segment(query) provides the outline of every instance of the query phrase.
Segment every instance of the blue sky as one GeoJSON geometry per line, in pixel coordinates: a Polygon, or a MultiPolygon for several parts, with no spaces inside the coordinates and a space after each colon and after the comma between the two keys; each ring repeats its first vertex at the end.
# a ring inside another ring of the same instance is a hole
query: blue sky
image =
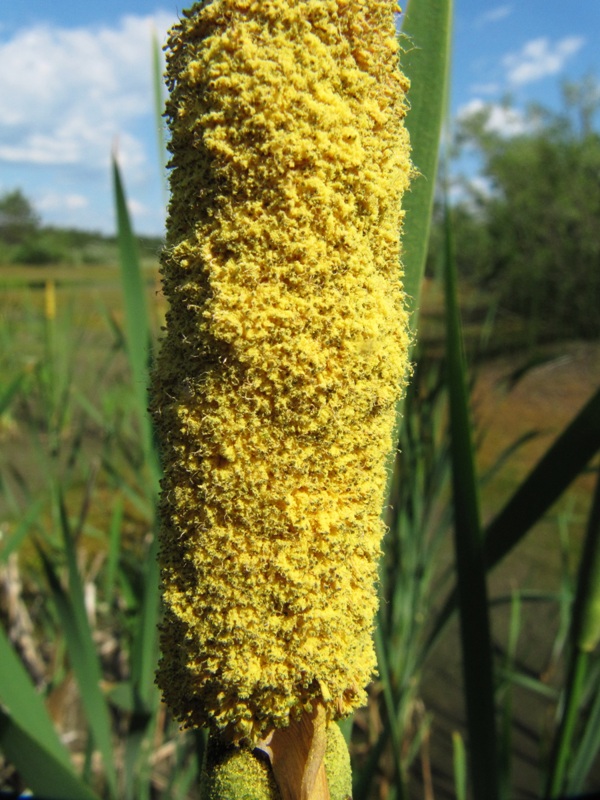
{"type": "MultiPolygon", "coordinates": [[[[0,194],[18,187],[30,198],[45,223],[112,232],[114,228],[109,163],[111,149],[116,145],[125,176],[135,228],[142,233],[162,233],[164,207],[152,107],[151,64],[151,39],[153,27],[161,40],[183,6],[169,0],[13,0],[0,6],[0,194]]],[[[523,128],[522,109],[531,101],[559,109],[561,82],[594,74],[600,81],[600,0],[574,0],[570,4],[553,0],[455,0],[455,21],[452,107],[454,115],[469,113],[487,102],[495,107],[490,122],[507,136],[523,128]],[[512,97],[516,112],[509,115],[500,105],[505,96],[512,97]]]]}

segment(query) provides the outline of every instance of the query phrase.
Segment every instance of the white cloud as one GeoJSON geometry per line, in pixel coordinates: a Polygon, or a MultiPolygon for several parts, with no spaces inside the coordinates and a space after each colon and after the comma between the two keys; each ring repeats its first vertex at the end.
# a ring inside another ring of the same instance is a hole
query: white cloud
{"type": "Polygon", "coordinates": [[[64,29],[47,25],[40,25],[18,31],[9,39],[0,43],[0,62],[3,66],[0,87],[0,161],[24,164],[81,166],[90,169],[106,169],[112,142],[116,135],[121,134],[125,160],[139,169],[147,159],[143,147],[131,128],[152,109],[151,64],[151,42],[152,24],[161,36],[172,21],[165,13],[152,17],[125,16],[113,27],[64,29]]]}
{"type": "Polygon", "coordinates": [[[498,104],[489,104],[480,99],[474,99],[459,109],[457,116],[460,122],[472,116],[485,112],[486,116],[485,130],[506,137],[518,135],[530,130],[531,125],[519,109],[513,108],[498,104]]]}
{"type": "Polygon", "coordinates": [[[474,24],[478,27],[491,23],[494,23],[506,18],[513,12],[513,5],[509,4],[498,6],[479,16],[474,24]]]}
{"type": "Polygon", "coordinates": [[[87,208],[89,204],[88,199],[82,195],[76,193],[62,194],[54,192],[47,192],[36,199],[35,206],[41,212],[63,210],[73,211],[87,208]]]}
{"type": "Polygon", "coordinates": [[[547,38],[543,37],[527,42],[520,52],[508,54],[503,60],[503,65],[507,72],[507,78],[510,84],[517,86],[532,82],[548,76],[560,73],[568,59],[579,51],[586,41],[580,36],[570,36],[553,43],[547,38]]]}
{"type": "Polygon", "coordinates": [[[129,198],[127,204],[128,208],[131,214],[139,217],[142,216],[146,216],[151,213],[147,206],[134,198],[129,198]]]}

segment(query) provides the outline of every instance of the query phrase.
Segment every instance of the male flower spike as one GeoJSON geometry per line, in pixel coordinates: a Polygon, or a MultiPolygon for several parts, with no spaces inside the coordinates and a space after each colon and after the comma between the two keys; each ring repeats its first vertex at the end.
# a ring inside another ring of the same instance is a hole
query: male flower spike
{"type": "Polygon", "coordinates": [[[176,717],[186,726],[207,726],[223,741],[250,745],[319,706],[334,720],[361,705],[376,665],[371,635],[377,602],[375,586],[383,527],[380,517],[398,398],[407,372],[407,317],[399,274],[401,199],[411,172],[407,132],[403,126],[407,82],[400,71],[393,0],[206,0],[195,4],[169,34],[167,71],[171,161],[171,198],[163,263],[164,290],[169,302],[165,336],[154,373],[152,409],[163,458],[161,562],[165,609],[158,683],[176,717]]]}

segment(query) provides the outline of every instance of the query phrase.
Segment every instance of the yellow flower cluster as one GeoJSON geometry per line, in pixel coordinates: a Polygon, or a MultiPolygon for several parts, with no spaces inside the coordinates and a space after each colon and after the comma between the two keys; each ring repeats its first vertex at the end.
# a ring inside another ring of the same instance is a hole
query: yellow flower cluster
{"type": "Polygon", "coordinates": [[[161,561],[165,610],[158,681],[168,705],[185,725],[208,725],[225,740],[252,742],[320,701],[334,719],[362,704],[376,664],[371,637],[376,603],[375,581],[383,527],[380,519],[395,412],[407,370],[407,321],[400,278],[401,199],[411,173],[408,138],[403,123],[407,82],[401,73],[394,23],[396,0],[207,0],[194,5],[169,35],[167,76],[170,92],[167,110],[171,133],[171,199],[163,267],[164,290],[169,301],[166,333],[154,372],[152,409],[163,458],[161,561]]]}

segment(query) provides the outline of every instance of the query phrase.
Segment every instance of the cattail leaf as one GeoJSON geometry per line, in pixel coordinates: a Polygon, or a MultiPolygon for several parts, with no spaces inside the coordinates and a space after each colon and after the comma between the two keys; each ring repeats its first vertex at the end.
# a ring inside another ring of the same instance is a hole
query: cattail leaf
{"type": "Polygon", "coordinates": [[[396,781],[396,788],[400,795],[404,796],[404,779],[402,767],[402,740],[397,717],[397,705],[393,693],[391,675],[380,627],[377,627],[374,633],[378,664],[384,696],[387,720],[386,725],[391,736],[392,743],[393,763],[396,781]]]}
{"type": "Polygon", "coordinates": [[[565,787],[565,780],[569,763],[572,757],[576,727],[588,669],[588,654],[576,648],[572,652],[565,682],[562,701],[559,705],[559,722],[548,762],[544,800],[558,797],[565,787]]]}
{"type": "Polygon", "coordinates": [[[446,339],[447,373],[449,400],[454,522],[458,596],[469,745],[470,771],[474,796],[494,800],[498,797],[498,777],[492,653],[485,566],[479,508],[478,485],[475,467],[465,365],[458,305],[450,216],[447,207],[445,224],[446,242],[445,255],[446,339]]]}
{"type": "Polygon", "coordinates": [[[582,550],[576,596],[574,604],[573,621],[575,644],[578,648],[586,652],[593,652],[600,642],[600,475],[597,481],[596,488],[589,517],[586,536],[582,550]]]}
{"type": "Polygon", "coordinates": [[[109,530],[108,550],[107,559],[105,585],[105,589],[106,601],[112,605],[114,587],[117,573],[121,544],[121,537],[124,508],[124,500],[122,494],[116,499],[111,518],[109,530]]]}
{"type": "Polygon", "coordinates": [[[510,614],[509,634],[502,675],[506,683],[501,694],[501,704],[499,718],[499,753],[500,797],[506,800],[510,797],[511,764],[513,733],[513,684],[509,677],[513,673],[517,655],[517,648],[522,618],[521,597],[518,592],[513,592],[510,614]]]}
{"type": "Polygon", "coordinates": [[[410,108],[406,125],[410,135],[413,162],[420,175],[413,180],[410,192],[404,198],[403,205],[406,213],[403,234],[404,287],[411,307],[411,328],[417,329],[420,293],[426,258],[438,164],[440,138],[446,111],[450,71],[453,0],[410,0],[402,28],[402,34],[408,38],[403,44],[402,67],[412,83],[409,94],[410,108]]]}
{"type": "Polygon", "coordinates": [[[563,701],[559,706],[559,717],[557,730],[552,750],[545,797],[553,797],[564,788],[567,772],[576,748],[575,742],[577,722],[581,712],[581,701],[587,675],[590,655],[600,641],[600,475],[597,481],[581,556],[576,590],[571,619],[571,637],[570,658],[563,693],[563,701]]]}
{"type": "MultiPolygon", "coordinates": [[[[0,662],[2,666],[0,673],[0,702],[12,719],[18,719],[20,726],[34,735],[38,745],[57,763],[61,764],[64,769],[70,769],[74,773],[67,750],[62,745],[48,713],[42,697],[36,690],[25,668],[19,659],[5,634],[4,630],[0,625],[0,662]]],[[[9,743],[10,737],[0,745],[11,762],[18,766],[4,746],[9,743]]]]}
{"type": "MultiPolygon", "coordinates": [[[[425,267],[438,166],[441,133],[448,100],[453,10],[453,0],[410,0],[402,27],[403,45],[402,66],[411,83],[409,94],[410,109],[405,123],[410,137],[413,164],[419,172],[402,201],[405,214],[402,238],[402,260],[404,271],[403,281],[409,313],[409,326],[414,335],[417,329],[421,288],[425,267]]],[[[393,442],[398,441],[405,398],[401,398],[397,404],[393,442]]],[[[387,465],[390,475],[393,459],[391,455],[387,465]]],[[[388,482],[386,497],[391,492],[388,482]]]]}
{"type": "Polygon", "coordinates": [[[526,675],[519,671],[515,671],[501,667],[498,671],[498,678],[507,681],[516,686],[518,686],[533,694],[536,694],[552,702],[556,702],[559,694],[558,690],[549,686],[539,679],[526,675]]]}
{"type": "Polygon", "coordinates": [[[11,553],[17,551],[32,527],[36,522],[44,506],[44,498],[38,498],[37,500],[28,502],[27,510],[17,524],[15,529],[0,550],[0,563],[6,563],[11,553]]]}
{"type": "Polygon", "coordinates": [[[47,741],[41,743],[37,722],[31,726],[24,723],[23,718],[10,715],[0,708],[0,749],[17,769],[27,786],[41,797],[65,800],[98,800],[98,796],[84,783],[54,750],[47,741]]]}
{"type": "Polygon", "coordinates": [[[467,770],[467,762],[465,748],[463,739],[461,735],[458,731],[453,731],[452,736],[454,781],[456,800],[466,800],[467,770]]]}
{"type": "MultiPolygon", "coordinates": [[[[117,781],[113,753],[110,716],[107,703],[101,689],[102,673],[87,620],[82,588],[79,576],[74,577],[73,573],[71,545],[67,545],[69,569],[69,591],[66,592],[59,579],[53,563],[40,545],[38,551],[51,591],[67,644],[69,660],[76,678],[83,706],[95,744],[102,756],[106,774],[112,797],[117,797],[117,781]]],[[[64,526],[65,522],[64,514],[61,514],[64,526]]],[[[69,537],[68,533],[64,535],[67,542],[69,537]]]]}
{"type": "Polygon", "coordinates": [[[573,758],[567,778],[567,793],[572,796],[583,791],[588,776],[595,763],[600,751],[600,693],[596,692],[588,715],[585,721],[583,731],[573,758]]]}
{"type": "Polygon", "coordinates": [[[154,675],[156,667],[158,652],[158,644],[157,629],[160,612],[159,577],[158,556],[158,539],[154,535],[147,556],[144,579],[142,602],[140,611],[139,624],[133,644],[131,659],[132,678],[136,687],[140,705],[147,711],[157,699],[158,694],[154,684],[154,675]]]}
{"type": "Polygon", "coordinates": [[[141,269],[137,247],[130,220],[122,178],[116,158],[113,155],[113,170],[114,194],[117,224],[117,235],[125,311],[125,326],[127,349],[138,406],[138,416],[143,438],[145,454],[154,482],[152,490],[157,492],[159,469],[153,442],[153,437],[149,417],[147,413],[148,401],[149,367],[151,351],[150,344],[150,328],[146,297],[146,288],[141,269]]]}
{"type": "Polygon", "coordinates": [[[161,53],[161,49],[156,30],[153,28],[152,41],[152,65],[154,100],[154,109],[160,172],[164,200],[166,200],[168,193],[166,174],[166,153],[165,130],[163,118],[165,108],[164,87],[163,62],[161,53]]]}
{"type": "MultiPolygon", "coordinates": [[[[147,310],[145,287],[128,211],[124,188],[117,160],[113,158],[114,195],[118,230],[117,235],[118,240],[125,307],[125,327],[128,352],[138,404],[138,415],[143,436],[145,455],[151,478],[150,495],[153,501],[157,498],[160,468],[149,416],[147,415],[150,355],[150,328],[147,310]]],[[[154,535],[147,555],[140,624],[136,630],[132,651],[132,677],[137,688],[140,704],[147,705],[154,692],[154,673],[157,657],[157,627],[159,616],[159,572],[157,558],[157,541],[154,535]]]]}

